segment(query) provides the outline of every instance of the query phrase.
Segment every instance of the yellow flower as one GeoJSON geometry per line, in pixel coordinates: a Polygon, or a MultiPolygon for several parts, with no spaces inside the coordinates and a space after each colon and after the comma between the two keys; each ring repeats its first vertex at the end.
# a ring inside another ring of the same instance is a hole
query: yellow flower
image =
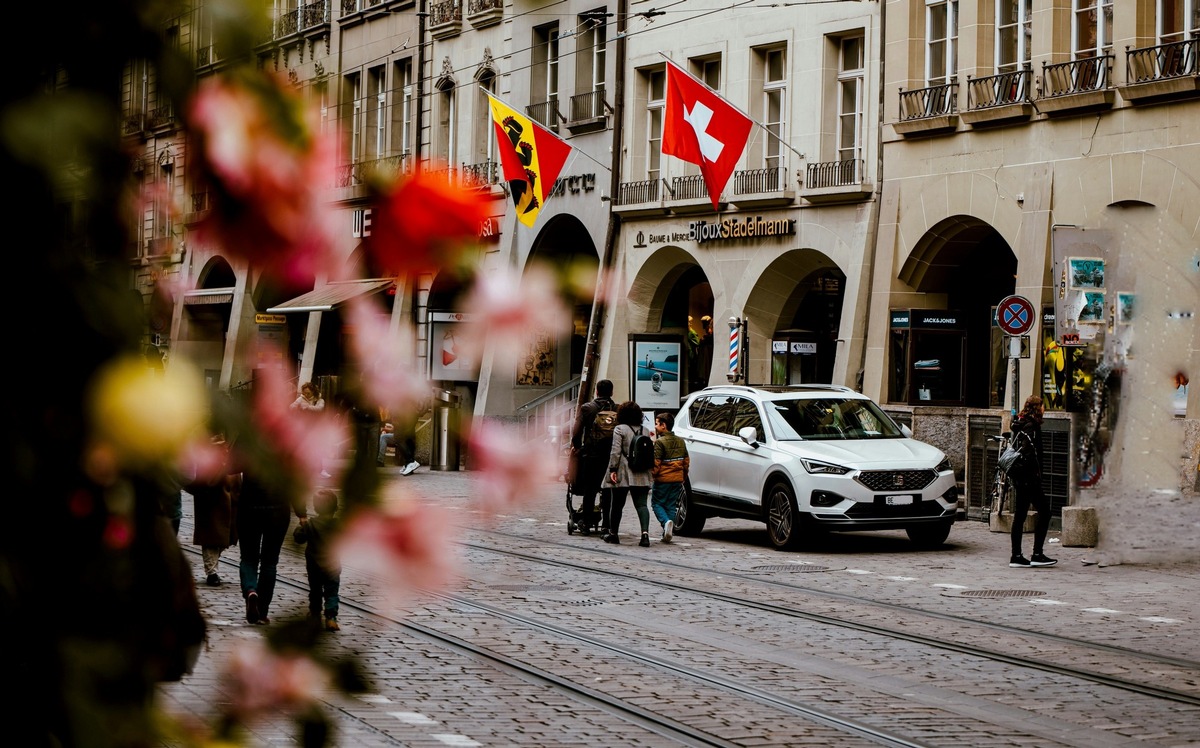
{"type": "Polygon", "coordinates": [[[110,445],[123,465],[140,466],[174,461],[184,446],[205,428],[209,414],[207,397],[201,373],[190,363],[175,358],[164,372],[151,369],[140,356],[124,356],[103,366],[94,379],[89,404],[93,431],[97,439],[110,445]]]}

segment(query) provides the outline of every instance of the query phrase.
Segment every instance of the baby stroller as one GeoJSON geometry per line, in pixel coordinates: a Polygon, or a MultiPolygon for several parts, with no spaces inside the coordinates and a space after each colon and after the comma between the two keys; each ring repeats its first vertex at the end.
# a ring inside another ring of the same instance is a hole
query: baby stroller
{"type": "MultiPolygon", "coordinates": [[[[597,505],[592,515],[590,524],[584,524],[584,502],[589,498],[579,488],[575,480],[579,458],[577,454],[571,454],[569,458],[565,502],[568,515],[567,532],[572,535],[577,531],[584,535],[588,535],[599,530],[602,517],[599,505],[597,505]]],[[[602,489],[594,497],[599,504],[602,489]]]]}

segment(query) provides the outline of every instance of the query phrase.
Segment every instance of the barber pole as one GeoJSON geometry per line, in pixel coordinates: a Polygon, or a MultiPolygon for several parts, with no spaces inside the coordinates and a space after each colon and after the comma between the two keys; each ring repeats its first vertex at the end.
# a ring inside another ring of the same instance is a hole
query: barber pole
{"type": "Polygon", "coordinates": [[[729,338],[729,366],[727,376],[730,381],[736,381],[739,373],[739,363],[740,323],[737,317],[729,317],[729,324],[730,329],[729,338]]]}

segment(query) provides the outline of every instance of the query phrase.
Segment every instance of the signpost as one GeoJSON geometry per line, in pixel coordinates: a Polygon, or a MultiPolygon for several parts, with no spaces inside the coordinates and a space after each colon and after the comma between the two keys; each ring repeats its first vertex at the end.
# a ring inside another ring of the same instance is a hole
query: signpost
{"type": "Polygon", "coordinates": [[[1034,309],[1032,303],[1022,296],[1010,295],[1002,300],[997,309],[997,322],[1003,331],[1009,335],[1009,351],[1008,355],[1012,362],[1012,397],[1011,416],[1015,418],[1019,409],[1019,372],[1021,353],[1021,337],[1031,329],[1034,319],[1034,309]]]}

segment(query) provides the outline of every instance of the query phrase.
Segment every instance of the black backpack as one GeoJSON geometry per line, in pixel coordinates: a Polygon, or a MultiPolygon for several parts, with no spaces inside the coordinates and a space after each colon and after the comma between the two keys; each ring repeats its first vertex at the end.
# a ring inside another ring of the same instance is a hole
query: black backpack
{"type": "Polygon", "coordinates": [[[642,432],[639,426],[639,433],[635,435],[629,449],[627,456],[629,466],[632,471],[643,472],[651,469],[654,464],[654,442],[650,437],[642,432]]]}

